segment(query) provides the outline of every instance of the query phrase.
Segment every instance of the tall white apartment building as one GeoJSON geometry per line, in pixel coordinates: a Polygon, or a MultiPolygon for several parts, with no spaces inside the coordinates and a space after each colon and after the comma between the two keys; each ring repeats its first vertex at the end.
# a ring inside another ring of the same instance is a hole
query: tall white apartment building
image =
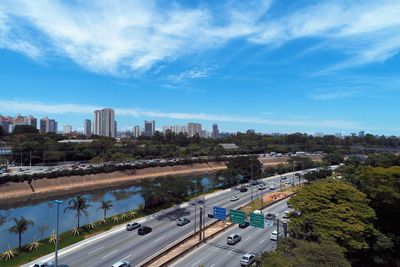
{"type": "Polygon", "coordinates": [[[115,138],[116,136],[116,127],[115,116],[115,112],[113,109],[109,108],[104,108],[106,109],[98,110],[94,111],[94,134],[96,135],[115,138]]]}

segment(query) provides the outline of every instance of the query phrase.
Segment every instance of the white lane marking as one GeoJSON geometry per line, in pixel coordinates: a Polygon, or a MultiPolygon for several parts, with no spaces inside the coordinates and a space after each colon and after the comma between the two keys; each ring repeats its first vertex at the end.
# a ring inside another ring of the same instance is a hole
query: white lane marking
{"type": "Polygon", "coordinates": [[[265,241],[265,239],[261,241],[258,243],[261,244],[265,241]]]}
{"type": "Polygon", "coordinates": [[[175,222],[173,222],[168,225],[173,225],[177,223],[175,222]]]}
{"type": "Polygon", "coordinates": [[[198,266],[198,265],[201,261],[203,259],[201,259],[197,261],[191,266],[198,266]]]}
{"type": "Polygon", "coordinates": [[[105,247],[103,246],[101,247],[100,247],[88,253],[89,254],[91,254],[105,247]]]}
{"type": "Polygon", "coordinates": [[[165,236],[161,236],[161,237],[153,241],[156,242],[160,241],[160,240],[165,238],[165,236]]]}
{"type": "Polygon", "coordinates": [[[123,261],[131,257],[131,254],[129,254],[129,255],[122,259],[120,260],[123,261]]]}
{"type": "Polygon", "coordinates": [[[214,264],[213,264],[209,267],[214,267],[216,265],[214,264]]]}
{"type": "Polygon", "coordinates": [[[116,250],[115,250],[112,252],[102,257],[102,259],[103,259],[119,251],[118,249],[116,250]]]}

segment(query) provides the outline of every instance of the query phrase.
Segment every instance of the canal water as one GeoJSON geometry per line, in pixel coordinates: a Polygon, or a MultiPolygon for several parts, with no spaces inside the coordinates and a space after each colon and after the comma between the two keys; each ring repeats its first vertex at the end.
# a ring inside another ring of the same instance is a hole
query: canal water
{"type": "MultiPolygon", "coordinates": [[[[137,208],[145,202],[143,195],[145,189],[157,187],[161,190],[169,190],[175,187],[174,183],[179,182],[179,187],[185,186],[187,193],[194,192],[195,177],[164,177],[153,180],[140,180],[136,184],[125,187],[114,188],[105,190],[94,191],[86,194],[78,194],[89,200],[88,216],[82,215],[80,219],[80,224],[82,225],[102,219],[104,210],[100,209],[101,201],[106,200],[111,200],[113,205],[111,209],[107,211],[107,217],[129,211],[137,208]]],[[[15,207],[0,208],[0,252],[7,250],[18,246],[18,235],[8,232],[14,223],[13,218],[21,218],[21,216],[32,221],[33,225],[22,235],[22,243],[26,244],[36,240],[50,236],[56,227],[56,218],[57,206],[52,199],[31,204],[27,204],[15,207]]],[[[74,210],[65,210],[68,205],[69,200],[74,198],[78,195],[70,195],[56,198],[64,201],[60,206],[60,216],[59,225],[60,233],[71,230],[76,226],[77,222],[74,210]]],[[[221,186],[217,178],[213,177],[205,178],[197,177],[198,185],[196,191],[202,192],[201,184],[206,185],[209,189],[221,186]]]]}

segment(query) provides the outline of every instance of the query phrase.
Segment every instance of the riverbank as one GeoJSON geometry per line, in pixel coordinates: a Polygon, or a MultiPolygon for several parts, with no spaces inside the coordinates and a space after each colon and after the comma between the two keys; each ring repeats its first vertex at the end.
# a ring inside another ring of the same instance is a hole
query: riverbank
{"type": "Polygon", "coordinates": [[[116,172],[79,176],[57,177],[59,178],[33,180],[30,186],[28,182],[8,183],[0,186],[0,206],[9,205],[31,201],[44,199],[74,193],[86,192],[89,190],[96,190],[129,185],[142,179],[149,179],[166,176],[182,176],[194,174],[199,174],[207,172],[210,173],[225,169],[226,167],[224,162],[219,163],[203,163],[199,164],[183,165],[160,167],[154,167],[138,170],[122,171],[116,172]]]}

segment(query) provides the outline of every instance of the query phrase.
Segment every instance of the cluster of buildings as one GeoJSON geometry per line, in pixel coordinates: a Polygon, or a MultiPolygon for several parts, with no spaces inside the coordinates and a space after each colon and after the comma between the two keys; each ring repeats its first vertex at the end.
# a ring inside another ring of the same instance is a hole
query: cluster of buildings
{"type": "MultiPolygon", "coordinates": [[[[111,108],[106,108],[94,111],[93,123],[91,119],[85,119],[83,125],[83,134],[87,136],[96,135],[115,138],[117,135],[117,123],[115,119],[115,111],[111,108]]],[[[47,133],[51,132],[58,133],[58,123],[56,120],[45,117],[39,120],[32,116],[23,116],[19,115],[14,117],[0,115],[0,125],[6,134],[12,133],[17,125],[29,125],[39,129],[40,133],[47,133]]],[[[173,125],[163,126],[161,130],[165,133],[170,132],[177,134],[183,133],[190,137],[198,136],[202,138],[210,138],[217,139],[223,135],[219,131],[217,123],[212,125],[212,131],[209,132],[202,128],[202,124],[190,122],[185,125],[173,125]]],[[[136,138],[141,136],[152,137],[156,131],[155,120],[145,120],[143,127],[136,125],[129,134],[130,135],[136,138]]],[[[63,135],[71,135],[76,133],[71,125],[64,125],[62,131],[63,135]]]]}
{"type": "Polygon", "coordinates": [[[58,132],[58,124],[56,120],[45,117],[39,120],[39,124],[37,119],[33,116],[24,116],[18,115],[14,117],[10,116],[1,116],[0,114],[0,127],[4,128],[3,129],[3,132],[7,134],[13,132],[16,126],[21,125],[25,125],[32,126],[40,131],[41,133],[58,132]]]}

